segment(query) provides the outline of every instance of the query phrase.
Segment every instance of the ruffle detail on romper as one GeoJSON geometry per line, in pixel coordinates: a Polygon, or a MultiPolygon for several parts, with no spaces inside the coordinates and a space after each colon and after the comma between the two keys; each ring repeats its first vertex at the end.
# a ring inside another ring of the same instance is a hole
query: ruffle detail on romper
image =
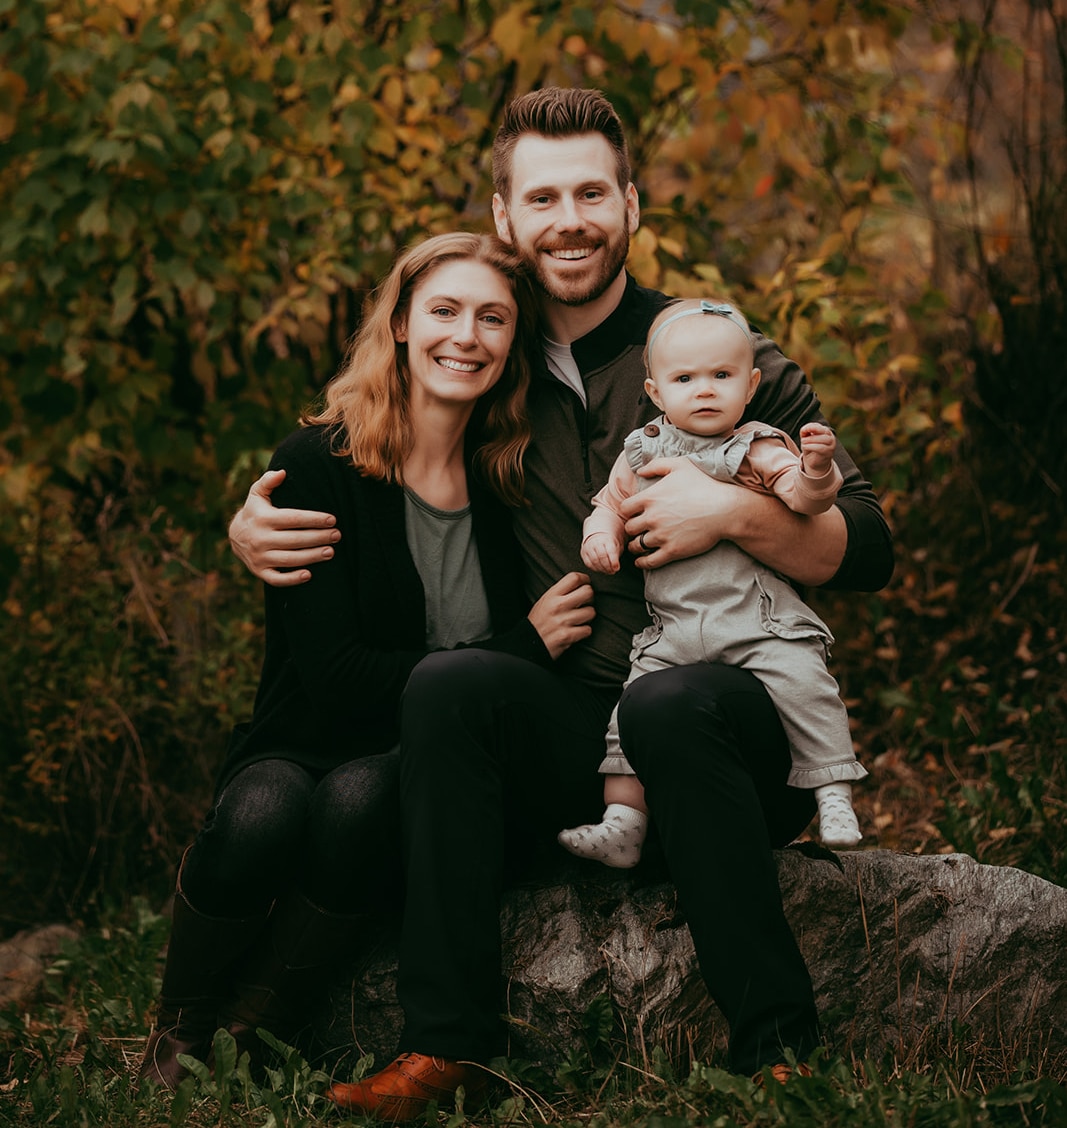
{"type": "Polygon", "coordinates": [[[660,416],[650,426],[632,431],[625,441],[624,449],[628,463],[635,472],[654,458],[663,457],[687,457],[704,473],[719,480],[729,481],[735,478],[754,441],[763,438],[782,438],[774,428],[756,428],[737,431],[727,436],[695,436],[680,431],[660,416]]]}
{"type": "Polygon", "coordinates": [[[792,767],[787,780],[789,786],[804,789],[812,789],[835,782],[851,782],[865,778],[869,774],[857,760],[853,760],[814,768],[804,768],[792,767]]]}
{"type": "Polygon", "coordinates": [[[621,753],[606,755],[598,768],[599,774],[625,775],[634,776],[636,773],[625,756],[621,753]]]}

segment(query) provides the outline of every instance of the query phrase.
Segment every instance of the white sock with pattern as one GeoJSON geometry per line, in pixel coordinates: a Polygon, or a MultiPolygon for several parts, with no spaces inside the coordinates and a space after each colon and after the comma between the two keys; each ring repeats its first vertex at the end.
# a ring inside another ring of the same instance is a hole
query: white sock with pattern
{"type": "Polygon", "coordinates": [[[851,801],[851,784],[843,781],[815,788],[815,793],[819,814],[819,835],[823,844],[829,847],[844,848],[855,846],[862,837],[851,801]]]}
{"type": "Polygon", "coordinates": [[[561,831],[557,836],[560,844],[577,856],[598,860],[609,866],[617,868],[630,868],[638,863],[647,830],[648,816],[642,812],[623,804],[613,803],[607,806],[602,821],[598,824],[589,824],[561,831]]]}

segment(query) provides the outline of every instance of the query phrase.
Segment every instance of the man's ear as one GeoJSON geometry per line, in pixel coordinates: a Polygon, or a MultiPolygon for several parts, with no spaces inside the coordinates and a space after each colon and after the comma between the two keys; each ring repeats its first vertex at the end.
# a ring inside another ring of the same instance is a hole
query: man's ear
{"type": "Polygon", "coordinates": [[[662,411],[663,405],[658,389],[655,383],[650,377],[646,377],[644,384],[645,391],[654,404],[662,411]]]}
{"type": "Polygon", "coordinates": [[[640,205],[638,193],[632,182],[627,185],[625,199],[628,221],[628,229],[631,236],[635,234],[640,224],[640,205]]]}
{"type": "Polygon", "coordinates": [[[748,394],[746,400],[746,404],[750,402],[754,395],[757,389],[761,379],[761,371],[757,368],[753,368],[751,375],[748,394]]]}
{"type": "Polygon", "coordinates": [[[506,206],[499,193],[494,193],[492,200],[492,211],[497,234],[502,241],[510,245],[512,241],[510,229],[508,222],[506,206]]]}

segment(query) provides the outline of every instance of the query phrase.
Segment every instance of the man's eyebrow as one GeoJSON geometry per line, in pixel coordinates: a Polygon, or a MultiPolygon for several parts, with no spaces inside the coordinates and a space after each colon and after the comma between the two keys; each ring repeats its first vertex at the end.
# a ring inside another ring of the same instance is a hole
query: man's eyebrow
{"type": "MultiPolygon", "coordinates": [[[[557,193],[563,190],[559,184],[547,184],[532,186],[522,192],[523,197],[528,198],[540,195],[549,195],[557,193]]],[[[609,177],[590,177],[573,186],[573,191],[578,192],[593,187],[602,188],[613,183],[609,177]]]]}

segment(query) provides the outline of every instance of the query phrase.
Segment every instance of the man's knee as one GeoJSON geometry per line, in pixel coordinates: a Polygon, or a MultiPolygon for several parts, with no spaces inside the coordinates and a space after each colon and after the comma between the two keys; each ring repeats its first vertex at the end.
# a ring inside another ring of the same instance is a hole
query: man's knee
{"type": "Polygon", "coordinates": [[[523,693],[531,674],[537,667],[507,654],[473,648],[430,654],[412,670],[401,701],[401,728],[405,743],[412,729],[477,725],[491,719],[499,706],[523,693]]]}
{"type": "Polygon", "coordinates": [[[495,676],[495,668],[501,656],[493,652],[465,648],[458,650],[445,651],[429,654],[417,664],[410,674],[402,699],[402,707],[409,707],[414,701],[421,707],[422,701],[447,702],[479,696],[495,676]]]}
{"type": "Polygon", "coordinates": [[[685,754],[687,745],[711,728],[724,737],[735,728],[735,704],[739,698],[766,698],[766,693],[758,679],[744,669],[716,664],[675,667],[650,673],[638,678],[626,688],[618,706],[620,740],[624,750],[640,776],[642,759],[647,755],[661,763],[685,754]]]}

